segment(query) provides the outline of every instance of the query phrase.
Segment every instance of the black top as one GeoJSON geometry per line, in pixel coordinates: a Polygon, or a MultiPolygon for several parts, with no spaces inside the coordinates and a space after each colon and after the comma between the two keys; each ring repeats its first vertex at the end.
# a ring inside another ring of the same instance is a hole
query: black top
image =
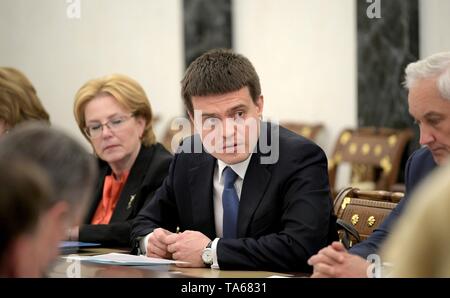
{"type": "Polygon", "coordinates": [[[138,213],[150,200],[167,175],[172,156],[161,144],[157,143],[148,147],[142,145],[136,160],[131,169],[127,180],[122,190],[109,224],[91,225],[91,221],[102,198],[104,182],[106,176],[112,173],[110,166],[104,161],[99,159],[99,178],[93,200],[86,217],[84,225],[80,225],[79,240],[86,242],[95,242],[110,246],[126,247],[130,246],[130,237],[132,222],[138,213]]]}

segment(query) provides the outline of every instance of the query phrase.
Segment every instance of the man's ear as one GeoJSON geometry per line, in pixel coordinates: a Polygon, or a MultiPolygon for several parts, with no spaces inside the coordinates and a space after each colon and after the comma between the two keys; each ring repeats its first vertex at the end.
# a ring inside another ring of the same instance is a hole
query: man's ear
{"type": "Polygon", "coordinates": [[[61,200],[57,202],[53,205],[53,206],[49,208],[47,212],[48,224],[55,224],[62,228],[60,229],[63,231],[67,230],[66,229],[70,224],[70,220],[74,214],[70,213],[76,211],[71,211],[68,202],[64,201],[65,200],[61,200]]]}
{"type": "Polygon", "coordinates": [[[188,112],[189,119],[191,123],[193,128],[194,128],[194,133],[196,132],[200,134],[201,136],[202,127],[201,120],[197,120],[199,119],[196,120],[201,122],[196,124],[194,115],[189,111],[188,112]]]}
{"type": "Polygon", "coordinates": [[[194,118],[191,112],[189,111],[187,111],[188,116],[190,121],[192,122],[190,123],[194,123],[194,118]]]}
{"type": "Polygon", "coordinates": [[[261,119],[263,111],[264,103],[264,99],[263,95],[260,95],[257,100],[256,103],[256,104],[258,115],[261,119]]]}

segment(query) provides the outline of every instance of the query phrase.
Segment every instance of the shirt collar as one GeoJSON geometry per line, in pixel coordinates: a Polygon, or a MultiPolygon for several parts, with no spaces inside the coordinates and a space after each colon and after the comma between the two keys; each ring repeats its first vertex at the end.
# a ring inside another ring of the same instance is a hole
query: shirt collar
{"type": "Polygon", "coordinates": [[[233,169],[234,172],[243,180],[252,156],[252,152],[246,160],[242,161],[242,162],[230,165],[229,165],[222,161],[218,159],[217,161],[219,173],[219,181],[221,181],[222,175],[224,168],[228,166],[233,169]]]}

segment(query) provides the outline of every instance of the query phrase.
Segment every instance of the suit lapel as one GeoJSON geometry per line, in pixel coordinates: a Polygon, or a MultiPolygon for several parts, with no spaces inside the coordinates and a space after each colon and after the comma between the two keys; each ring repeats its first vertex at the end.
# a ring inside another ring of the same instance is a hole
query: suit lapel
{"type": "Polygon", "coordinates": [[[139,193],[142,186],[142,183],[148,171],[149,165],[152,159],[154,152],[154,146],[148,147],[141,146],[141,148],[137,158],[131,169],[127,180],[121,192],[118,202],[110,222],[124,221],[128,219],[134,209],[134,206],[136,202],[136,196],[143,195],[139,193]]]}
{"type": "Polygon", "coordinates": [[[189,186],[192,205],[194,227],[200,227],[202,232],[210,238],[216,237],[214,216],[213,193],[213,178],[216,159],[209,154],[205,154],[201,161],[196,160],[195,165],[188,170],[189,180],[189,186]]]}
{"type": "Polygon", "coordinates": [[[245,237],[247,229],[254,213],[263,197],[271,178],[271,173],[267,167],[269,166],[260,163],[260,155],[256,153],[252,155],[252,156],[244,178],[239,205],[238,222],[238,238],[245,237]]]}
{"type": "Polygon", "coordinates": [[[260,146],[270,146],[272,141],[272,135],[274,127],[268,122],[261,121],[260,132],[256,149],[252,156],[244,178],[240,200],[238,218],[238,237],[246,237],[249,224],[264,195],[269,184],[272,176],[270,168],[271,164],[262,163],[263,155],[266,159],[270,152],[266,152],[267,148],[263,151],[260,146]]]}

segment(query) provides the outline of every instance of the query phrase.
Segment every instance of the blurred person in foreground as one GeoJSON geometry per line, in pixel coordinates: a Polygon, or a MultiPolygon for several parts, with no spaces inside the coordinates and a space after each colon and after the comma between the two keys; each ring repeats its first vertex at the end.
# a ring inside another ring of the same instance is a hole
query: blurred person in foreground
{"type": "Polygon", "coordinates": [[[91,155],[77,142],[62,132],[44,125],[35,123],[26,123],[17,127],[10,133],[0,140],[0,178],[2,185],[0,193],[1,201],[1,237],[5,237],[2,241],[0,258],[1,270],[1,275],[12,277],[37,277],[44,276],[59,252],[59,244],[66,236],[67,228],[80,222],[92,193],[96,172],[95,163],[91,155]]]}

